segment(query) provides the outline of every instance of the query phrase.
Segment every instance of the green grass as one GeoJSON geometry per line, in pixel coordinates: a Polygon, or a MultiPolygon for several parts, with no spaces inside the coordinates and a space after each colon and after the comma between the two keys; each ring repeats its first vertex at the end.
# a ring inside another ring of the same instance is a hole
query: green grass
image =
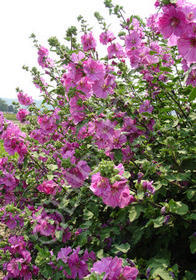
{"type": "Polygon", "coordinates": [[[4,117],[9,120],[14,121],[18,121],[16,117],[16,114],[4,113],[4,117]]]}

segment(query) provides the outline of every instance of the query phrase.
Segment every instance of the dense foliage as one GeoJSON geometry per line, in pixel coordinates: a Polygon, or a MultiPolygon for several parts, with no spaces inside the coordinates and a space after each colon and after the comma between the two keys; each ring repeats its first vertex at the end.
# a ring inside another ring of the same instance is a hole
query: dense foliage
{"type": "Polygon", "coordinates": [[[0,244],[0,266],[6,276],[2,279],[107,279],[111,280],[124,279],[177,279],[192,280],[196,278],[195,264],[196,240],[196,232],[194,228],[196,213],[194,207],[196,199],[196,102],[196,6],[181,0],[170,0],[156,1],[157,13],[148,17],[146,25],[138,16],[132,16],[126,19],[122,7],[113,5],[111,0],[105,0],[105,4],[110,14],[116,16],[120,23],[121,30],[119,34],[114,34],[98,11],[95,15],[102,30],[99,39],[108,54],[100,59],[97,49],[97,41],[83,17],[79,16],[82,34],[80,44],[76,27],[72,26],[66,32],[66,45],[62,45],[55,36],[49,39],[50,51],[54,52],[54,59],[50,57],[49,50],[39,44],[34,34],[32,34],[33,41],[38,50],[38,62],[41,68],[23,67],[31,73],[36,87],[40,88],[43,99],[41,107],[37,108],[31,97],[18,89],[18,108],[17,119],[25,125],[20,128],[1,114],[0,119],[1,138],[4,142],[4,147],[9,156],[0,158],[0,221],[11,230],[18,230],[6,239],[2,237],[0,244]]]}

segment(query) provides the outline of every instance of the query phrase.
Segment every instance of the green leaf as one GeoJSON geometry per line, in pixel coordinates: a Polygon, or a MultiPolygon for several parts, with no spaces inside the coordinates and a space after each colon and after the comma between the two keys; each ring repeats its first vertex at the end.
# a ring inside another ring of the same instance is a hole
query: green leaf
{"type": "Polygon", "coordinates": [[[196,159],[194,158],[188,158],[184,160],[183,160],[181,164],[181,168],[184,170],[195,170],[196,168],[196,159]]]}
{"type": "Polygon", "coordinates": [[[162,226],[165,219],[165,217],[163,216],[161,216],[153,220],[154,224],[154,228],[158,228],[162,226]]]}
{"type": "Polygon", "coordinates": [[[188,206],[180,201],[177,201],[177,202],[172,199],[172,201],[171,199],[168,205],[169,205],[169,211],[172,211],[170,212],[175,213],[179,215],[183,215],[187,214],[188,210],[189,210],[188,206]]]}
{"type": "Polygon", "coordinates": [[[140,215],[143,210],[143,208],[139,205],[132,205],[130,210],[129,211],[129,220],[132,222],[137,219],[138,219],[140,215]]]}
{"type": "Polygon", "coordinates": [[[83,214],[84,220],[90,220],[94,215],[92,212],[86,209],[85,208],[83,214]]]}
{"type": "Polygon", "coordinates": [[[192,189],[189,189],[186,191],[187,197],[189,200],[192,200],[196,193],[196,190],[192,189]]]}
{"type": "Polygon", "coordinates": [[[190,250],[192,254],[195,254],[196,250],[196,237],[192,235],[192,236],[189,237],[190,241],[190,250]]]}
{"type": "Polygon", "coordinates": [[[173,278],[166,269],[162,268],[156,268],[158,269],[154,269],[152,275],[152,277],[156,277],[159,276],[164,280],[173,280],[173,278]]]}
{"type": "Polygon", "coordinates": [[[193,89],[190,93],[189,98],[189,99],[187,100],[192,101],[196,98],[196,87],[194,88],[193,89]]]}
{"type": "Polygon", "coordinates": [[[130,248],[130,244],[128,243],[124,243],[119,245],[117,244],[115,244],[114,247],[115,249],[121,252],[126,253],[128,252],[130,248]]]}
{"type": "Polygon", "coordinates": [[[172,72],[172,69],[168,67],[161,66],[159,67],[161,71],[166,72],[172,72]]]}
{"type": "Polygon", "coordinates": [[[54,175],[52,174],[48,174],[47,177],[48,180],[52,180],[54,177],[54,175]]]}
{"type": "Polygon", "coordinates": [[[122,151],[119,149],[115,149],[114,152],[114,157],[116,160],[121,162],[123,157],[122,151]]]}

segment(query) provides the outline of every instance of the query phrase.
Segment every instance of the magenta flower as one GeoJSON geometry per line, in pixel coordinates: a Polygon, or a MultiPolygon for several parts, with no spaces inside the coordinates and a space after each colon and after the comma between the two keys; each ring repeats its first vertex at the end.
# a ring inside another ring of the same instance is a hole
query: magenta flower
{"type": "Polygon", "coordinates": [[[187,77],[186,84],[189,85],[190,84],[194,87],[196,87],[196,69],[192,69],[190,73],[189,74],[188,79],[187,77]]]}
{"type": "Polygon", "coordinates": [[[160,31],[162,34],[164,39],[166,39],[170,37],[173,34],[177,36],[182,36],[186,31],[187,25],[187,21],[185,15],[180,8],[176,8],[172,5],[164,8],[164,12],[162,16],[159,19],[158,24],[160,31]]]}
{"type": "Polygon", "coordinates": [[[88,33],[89,34],[85,33],[82,37],[81,35],[81,42],[83,46],[83,50],[86,51],[93,49],[94,51],[96,48],[96,41],[93,36],[92,33],[92,32],[88,33]]]}
{"type": "Polygon", "coordinates": [[[44,181],[42,184],[38,185],[37,189],[41,192],[43,192],[47,194],[50,194],[55,195],[56,193],[56,188],[57,188],[56,184],[52,181],[44,181]]]}
{"type": "Polygon", "coordinates": [[[133,31],[125,37],[125,44],[128,49],[130,49],[134,47],[139,47],[141,44],[141,40],[139,35],[138,32],[134,31],[133,31]]]}
{"type": "Polygon", "coordinates": [[[88,275],[88,267],[87,263],[79,258],[77,250],[76,251],[71,254],[73,255],[70,255],[68,260],[68,264],[71,270],[71,276],[67,276],[68,278],[75,279],[78,275],[79,279],[83,279],[84,277],[88,275]]]}
{"type": "Polygon", "coordinates": [[[153,106],[150,105],[150,101],[149,100],[145,100],[140,106],[139,111],[139,113],[146,113],[144,112],[152,113],[153,109],[153,106]]]}
{"type": "Polygon", "coordinates": [[[102,196],[105,194],[103,193],[108,193],[110,189],[110,187],[109,180],[106,178],[101,177],[100,172],[96,173],[92,175],[92,180],[90,188],[93,192],[93,193],[98,196],[102,196]]]}
{"type": "Polygon", "coordinates": [[[91,96],[92,94],[92,83],[89,78],[85,76],[86,77],[84,77],[77,82],[77,89],[80,91],[82,91],[82,93],[80,92],[77,93],[79,97],[83,100],[85,100],[91,96]]]}
{"type": "Polygon", "coordinates": [[[118,43],[114,43],[110,45],[107,49],[108,53],[108,57],[109,59],[116,58],[116,57],[120,59],[120,58],[124,58],[125,56],[125,52],[124,54],[123,47],[118,43]]]}
{"type": "Polygon", "coordinates": [[[48,49],[44,48],[46,47],[41,46],[38,51],[38,55],[42,57],[47,57],[49,53],[48,49]]]}
{"type": "Polygon", "coordinates": [[[83,62],[83,67],[84,71],[89,79],[93,81],[102,80],[104,79],[105,73],[105,66],[100,61],[96,61],[90,58],[89,59],[83,62]]]}
{"type": "Polygon", "coordinates": [[[57,262],[60,258],[64,263],[67,263],[68,257],[68,256],[72,251],[71,247],[64,247],[66,248],[61,248],[61,249],[60,253],[59,251],[57,257],[57,262]]]}
{"type": "Polygon", "coordinates": [[[24,92],[19,92],[17,96],[19,103],[22,105],[28,106],[32,104],[33,102],[33,101],[32,97],[30,97],[26,94],[22,93],[24,92]]]}
{"type": "Polygon", "coordinates": [[[99,39],[100,37],[100,41],[103,45],[107,45],[110,41],[111,42],[116,39],[116,38],[112,32],[107,30],[108,31],[104,32],[101,33],[99,39]]]}
{"type": "Polygon", "coordinates": [[[48,116],[49,115],[45,115],[43,116],[38,116],[37,120],[40,125],[40,128],[46,132],[47,133],[54,133],[55,129],[57,128],[56,123],[56,119],[54,115],[48,116]]]}
{"type": "Polygon", "coordinates": [[[14,277],[20,276],[19,275],[20,271],[18,265],[18,259],[14,259],[14,258],[8,263],[7,267],[7,271],[11,273],[13,276],[14,277]]]}
{"type": "Polygon", "coordinates": [[[178,39],[177,43],[179,52],[181,56],[187,60],[187,62],[192,63],[196,62],[196,34],[193,34],[193,36],[183,36],[182,38],[178,39]]]}
{"type": "Polygon", "coordinates": [[[136,279],[139,272],[137,268],[133,267],[131,267],[125,266],[123,269],[122,275],[120,279],[133,280],[135,280],[136,279]]]}
{"type": "Polygon", "coordinates": [[[20,109],[17,114],[16,117],[20,122],[24,122],[26,118],[30,113],[28,110],[24,109],[20,109]]]}
{"type": "Polygon", "coordinates": [[[69,103],[70,107],[70,111],[71,117],[70,119],[73,119],[73,121],[75,125],[77,124],[85,118],[85,112],[84,114],[85,109],[83,105],[81,105],[77,104],[81,101],[83,100],[75,96],[71,98],[69,103]]]}

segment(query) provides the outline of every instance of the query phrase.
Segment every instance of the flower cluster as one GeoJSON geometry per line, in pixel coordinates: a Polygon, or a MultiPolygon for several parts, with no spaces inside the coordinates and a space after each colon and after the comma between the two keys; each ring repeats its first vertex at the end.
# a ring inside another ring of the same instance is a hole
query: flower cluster
{"type": "Polygon", "coordinates": [[[100,172],[97,173],[92,175],[92,182],[90,188],[93,192],[94,194],[103,198],[103,202],[107,205],[108,205],[112,207],[120,206],[118,207],[123,208],[125,207],[134,201],[135,201],[135,198],[131,195],[130,194],[129,186],[127,184],[127,179],[123,177],[124,169],[121,163],[119,165],[114,167],[114,168],[117,172],[113,179],[115,183],[111,183],[109,179],[101,176],[100,172]]]}
{"type": "Polygon", "coordinates": [[[91,272],[95,272],[96,274],[100,274],[100,276],[103,272],[104,274],[103,280],[107,279],[110,280],[119,280],[121,279],[134,280],[136,279],[138,274],[138,270],[134,267],[126,266],[122,267],[122,259],[121,259],[117,257],[114,258],[108,257],[106,258],[102,258],[101,261],[95,262],[92,269],[91,268],[91,272]]]}
{"type": "Polygon", "coordinates": [[[39,268],[33,265],[31,265],[31,260],[32,258],[30,253],[28,250],[28,244],[24,241],[24,237],[20,236],[13,236],[8,239],[9,243],[9,245],[4,249],[5,253],[8,250],[11,256],[11,260],[8,262],[4,264],[4,266],[3,270],[8,272],[7,276],[3,278],[5,279],[9,279],[14,278],[28,280],[32,279],[33,275],[35,276],[38,275],[39,269],[39,268]]]}

